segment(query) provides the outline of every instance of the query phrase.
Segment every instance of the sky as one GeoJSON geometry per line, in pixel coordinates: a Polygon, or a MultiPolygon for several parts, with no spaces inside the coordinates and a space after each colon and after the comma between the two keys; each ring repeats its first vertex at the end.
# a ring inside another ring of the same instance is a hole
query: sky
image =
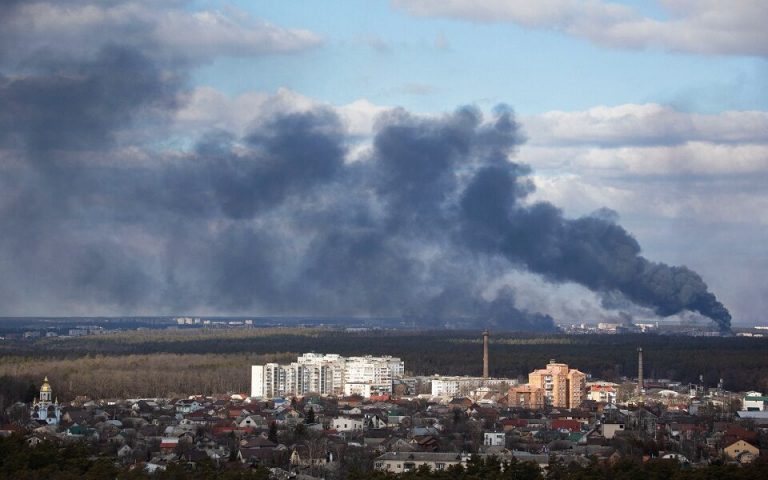
{"type": "Polygon", "coordinates": [[[768,300],[768,84],[768,11],[760,0],[713,1],[496,0],[244,1],[4,1],[0,8],[0,315],[368,315],[406,317],[429,326],[468,320],[496,328],[547,330],[555,323],[674,319],[741,325],[764,324],[768,300]]]}

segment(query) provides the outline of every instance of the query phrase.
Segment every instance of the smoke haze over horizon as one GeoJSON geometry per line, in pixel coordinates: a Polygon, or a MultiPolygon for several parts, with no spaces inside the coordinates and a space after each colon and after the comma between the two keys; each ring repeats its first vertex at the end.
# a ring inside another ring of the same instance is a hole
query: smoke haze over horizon
{"type": "MultiPolygon", "coordinates": [[[[622,227],[610,204],[588,215],[568,217],[559,205],[537,198],[533,169],[515,158],[526,137],[511,106],[499,104],[489,114],[474,106],[463,106],[448,114],[419,114],[404,108],[378,108],[369,132],[355,131],[349,113],[320,102],[283,104],[278,97],[260,101],[260,107],[240,129],[205,116],[181,122],[201,93],[192,85],[195,69],[203,60],[191,57],[195,39],[178,37],[174,44],[158,33],[139,1],[130,12],[147,32],[140,42],[114,35],[82,51],[42,44],[28,53],[0,46],[0,264],[0,315],[115,315],[195,313],[229,315],[359,315],[404,317],[428,327],[460,322],[501,330],[552,331],[555,322],[578,321],[577,314],[600,319],[682,316],[706,317],[726,332],[732,316],[695,270],[646,258],[634,236],[622,227]],[[575,303],[555,307],[529,290],[563,289],[575,303]]],[[[259,24],[242,26],[264,44],[249,54],[258,56],[319,47],[323,40],[309,32],[259,24]]],[[[224,34],[210,40],[207,56],[216,57],[218,49],[243,48],[224,34]]],[[[7,1],[1,8],[18,15],[34,7],[7,1]]],[[[181,29],[189,19],[178,17],[175,25],[181,29]]]]}

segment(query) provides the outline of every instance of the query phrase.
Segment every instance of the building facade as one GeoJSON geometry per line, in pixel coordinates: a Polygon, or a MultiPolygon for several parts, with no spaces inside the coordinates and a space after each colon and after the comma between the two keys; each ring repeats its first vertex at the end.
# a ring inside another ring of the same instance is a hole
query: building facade
{"type": "Polygon", "coordinates": [[[392,393],[393,380],[404,377],[404,364],[399,358],[388,356],[375,357],[371,356],[345,357],[335,354],[326,354],[306,353],[290,364],[284,365],[273,363],[252,366],[251,377],[252,382],[251,397],[270,398],[289,395],[303,395],[311,392],[323,395],[359,394],[368,397],[372,395],[392,393]]]}
{"type": "Polygon", "coordinates": [[[748,411],[768,411],[768,396],[764,396],[761,392],[752,391],[745,393],[743,400],[743,410],[748,411]]]}
{"type": "Polygon", "coordinates": [[[618,390],[618,385],[611,382],[592,382],[587,384],[587,398],[592,401],[606,403],[615,404],[618,390]]]}
{"type": "Polygon", "coordinates": [[[453,397],[470,395],[473,391],[483,387],[491,388],[512,385],[517,383],[517,379],[499,378],[492,378],[461,376],[442,376],[436,375],[430,378],[431,386],[431,395],[435,397],[453,397]]]}
{"type": "Polygon", "coordinates": [[[549,364],[543,369],[535,370],[529,374],[529,386],[543,389],[545,405],[561,408],[574,408],[579,406],[586,397],[586,375],[578,370],[570,369],[568,365],[551,360],[549,364]]]}
{"type": "Polygon", "coordinates": [[[535,387],[529,384],[510,387],[508,394],[508,406],[513,407],[519,407],[531,409],[542,409],[545,405],[544,388],[535,387]]]}

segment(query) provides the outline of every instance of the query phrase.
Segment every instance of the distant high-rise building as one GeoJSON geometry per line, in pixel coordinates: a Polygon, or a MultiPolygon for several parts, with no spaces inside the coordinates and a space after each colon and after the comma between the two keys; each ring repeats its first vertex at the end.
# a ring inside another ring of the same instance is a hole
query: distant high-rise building
{"type": "Polygon", "coordinates": [[[543,389],[544,395],[544,399],[547,405],[563,408],[574,408],[579,406],[585,398],[586,392],[586,375],[578,370],[570,369],[567,364],[561,363],[557,363],[552,359],[549,364],[543,369],[535,370],[529,374],[529,385],[543,389]]]}
{"type": "Polygon", "coordinates": [[[350,357],[346,358],[336,354],[324,354],[306,353],[290,364],[284,365],[273,363],[252,366],[252,382],[251,396],[267,398],[289,395],[301,395],[309,393],[324,395],[360,394],[366,397],[376,393],[391,393],[393,380],[404,376],[404,363],[398,358],[389,356],[377,357],[372,356],[350,357]]]}

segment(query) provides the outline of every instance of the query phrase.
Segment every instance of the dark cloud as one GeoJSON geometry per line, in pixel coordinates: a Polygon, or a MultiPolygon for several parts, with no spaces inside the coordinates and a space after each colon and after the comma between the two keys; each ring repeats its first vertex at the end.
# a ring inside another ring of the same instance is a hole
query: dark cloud
{"type": "Polygon", "coordinates": [[[25,150],[32,159],[45,158],[51,160],[52,156],[41,156],[46,153],[56,153],[57,159],[73,151],[99,150],[114,146],[116,132],[131,125],[139,113],[150,111],[154,115],[148,119],[157,123],[163,120],[162,114],[175,106],[179,83],[176,77],[160,70],[142,54],[134,50],[116,46],[107,46],[101,50],[96,58],[84,63],[47,67],[34,74],[0,78],[0,146],[25,150]]]}
{"type": "Polygon", "coordinates": [[[442,117],[422,118],[397,109],[379,118],[370,154],[355,163],[345,163],[349,139],[333,111],[323,108],[262,118],[242,139],[227,132],[212,132],[187,151],[170,154],[156,146],[166,139],[162,121],[171,117],[184,89],[184,70],[165,71],[139,50],[109,45],[89,60],[38,68],[34,75],[5,75],[0,82],[0,154],[6,160],[0,180],[0,262],[9,281],[0,284],[0,301],[6,314],[147,313],[191,312],[402,316],[425,325],[482,325],[497,329],[549,330],[554,326],[552,317],[517,308],[513,290],[489,286],[511,269],[526,269],[554,282],[576,282],[604,295],[617,294],[666,316],[690,309],[712,318],[726,330],[730,317],[695,272],[649,261],[641,256],[638,243],[617,223],[615,214],[606,210],[587,217],[567,220],[553,204],[526,202],[533,189],[528,167],[508,161],[522,138],[510,108],[501,105],[487,122],[476,108],[463,108],[442,117]]]}

